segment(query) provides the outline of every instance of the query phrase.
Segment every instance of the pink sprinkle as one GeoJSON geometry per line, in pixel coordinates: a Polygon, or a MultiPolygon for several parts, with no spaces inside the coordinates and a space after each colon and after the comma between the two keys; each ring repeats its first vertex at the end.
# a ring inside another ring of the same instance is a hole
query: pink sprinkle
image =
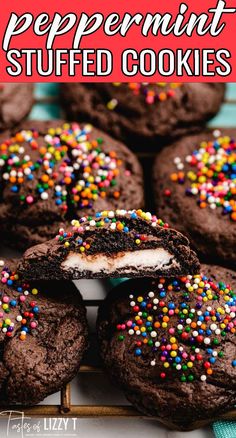
{"type": "Polygon", "coordinates": [[[6,303],[10,302],[9,301],[9,298],[6,296],[3,297],[3,302],[6,303]]]}
{"type": "Polygon", "coordinates": [[[30,195],[29,194],[26,198],[26,202],[29,204],[32,204],[34,202],[34,198],[30,195]]]}
{"type": "Polygon", "coordinates": [[[126,327],[132,327],[132,321],[127,321],[126,325],[128,326],[126,327]]]}
{"type": "Polygon", "coordinates": [[[175,333],[175,329],[174,328],[170,328],[169,331],[170,334],[174,334],[175,333]]]}
{"type": "Polygon", "coordinates": [[[149,96],[146,97],[146,101],[148,104],[152,104],[154,101],[154,96],[149,95],[149,96]]]}
{"type": "Polygon", "coordinates": [[[20,301],[23,302],[26,300],[26,297],[22,295],[20,297],[20,301]]]}
{"type": "Polygon", "coordinates": [[[169,343],[166,347],[166,348],[168,351],[171,350],[171,345],[169,343]]]}
{"type": "Polygon", "coordinates": [[[6,278],[2,278],[1,282],[2,280],[2,283],[6,284],[4,283],[7,283],[7,279],[6,278]]]}
{"type": "Polygon", "coordinates": [[[30,326],[32,327],[30,328],[36,328],[37,327],[37,323],[35,322],[31,322],[30,326]]]}

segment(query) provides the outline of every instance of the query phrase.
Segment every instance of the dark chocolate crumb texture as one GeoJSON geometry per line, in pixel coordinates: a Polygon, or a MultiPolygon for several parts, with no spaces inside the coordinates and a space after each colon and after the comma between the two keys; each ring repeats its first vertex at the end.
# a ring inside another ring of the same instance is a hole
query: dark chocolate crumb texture
{"type": "Polygon", "coordinates": [[[181,275],[198,272],[199,264],[197,256],[190,248],[188,239],[178,232],[169,228],[167,224],[150,213],[146,213],[141,210],[119,210],[115,211],[105,211],[97,213],[93,216],[88,216],[72,221],[73,228],[68,232],[62,228],[54,239],[27,249],[19,265],[19,269],[27,279],[42,279],[63,278],[70,279],[133,276],[181,275]]]}
{"type": "Polygon", "coordinates": [[[124,390],[127,397],[141,412],[155,417],[169,427],[185,430],[199,427],[210,422],[226,412],[233,409],[236,403],[236,273],[220,267],[203,265],[202,270],[204,274],[182,277],[153,279],[149,278],[129,280],[118,286],[110,293],[101,306],[98,319],[98,333],[101,355],[108,372],[114,381],[124,390]]]}
{"type": "Polygon", "coordinates": [[[80,125],[73,123],[69,124],[61,121],[39,122],[33,120],[23,124],[22,130],[0,135],[0,219],[2,236],[11,239],[14,246],[28,247],[53,237],[63,222],[69,225],[71,220],[101,210],[119,208],[126,205],[136,208],[143,205],[143,191],[142,170],[138,160],[131,151],[122,144],[112,139],[102,132],[95,129],[90,124],[80,125]]]}
{"type": "Polygon", "coordinates": [[[33,405],[43,400],[46,396],[58,391],[75,376],[78,370],[82,356],[87,347],[87,342],[88,333],[85,308],[80,295],[73,283],[64,281],[37,282],[29,283],[19,274],[16,268],[16,261],[17,260],[0,261],[0,388],[0,406],[18,404],[33,405]]]}

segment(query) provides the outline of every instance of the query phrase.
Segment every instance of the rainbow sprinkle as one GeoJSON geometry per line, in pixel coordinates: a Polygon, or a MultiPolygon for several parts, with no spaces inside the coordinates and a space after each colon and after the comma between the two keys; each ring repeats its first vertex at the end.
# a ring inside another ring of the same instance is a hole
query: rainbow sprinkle
{"type": "MultiPolygon", "coordinates": [[[[181,83],[130,83],[126,84],[118,83],[113,83],[113,86],[116,87],[123,85],[127,86],[132,91],[134,95],[144,95],[146,104],[153,104],[159,101],[165,101],[175,95],[175,90],[181,86],[181,83]]],[[[114,110],[119,103],[116,98],[112,98],[107,104],[107,108],[110,110],[114,110]]]]}
{"type": "MultiPolygon", "coordinates": [[[[206,381],[214,372],[214,364],[224,357],[223,347],[225,338],[229,335],[236,335],[236,295],[227,284],[221,282],[217,284],[209,278],[203,275],[188,276],[176,279],[167,279],[161,278],[157,281],[152,282],[152,290],[139,296],[129,295],[129,318],[117,325],[117,341],[123,341],[127,335],[134,338],[131,348],[135,357],[142,356],[147,357],[147,351],[151,350],[151,357],[150,366],[159,367],[160,371],[159,378],[172,380],[176,375],[181,382],[191,382],[195,380],[206,381]],[[190,304],[194,299],[195,305],[190,304]]],[[[236,357],[231,364],[234,368],[236,365],[236,357]]]]}
{"type": "Polygon", "coordinates": [[[35,300],[30,298],[30,296],[35,297],[38,293],[38,288],[31,288],[29,284],[21,281],[17,273],[11,271],[5,264],[1,259],[0,263],[1,271],[0,278],[1,276],[0,283],[14,292],[7,294],[4,289],[0,293],[0,330],[8,337],[12,337],[15,330],[19,325],[21,326],[20,330],[19,339],[23,341],[26,339],[27,334],[38,327],[38,323],[37,319],[40,312],[40,309],[35,300]],[[27,304],[28,309],[23,311],[23,307],[27,304]],[[10,317],[11,312],[15,317],[10,317]],[[17,312],[14,311],[17,307],[17,312]]]}
{"type": "Polygon", "coordinates": [[[119,232],[132,234],[135,244],[138,245],[148,240],[148,236],[136,232],[134,224],[130,230],[128,222],[131,220],[135,220],[140,219],[145,221],[153,227],[161,226],[160,227],[168,228],[168,224],[159,219],[154,215],[148,212],[145,212],[140,209],[138,210],[128,210],[122,210],[97,212],[94,216],[87,216],[77,219],[72,220],[72,231],[65,231],[64,228],[59,229],[59,233],[56,237],[56,240],[63,243],[65,247],[69,247],[72,241],[75,245],[80,247],[80,253],[90,249],[90,241],[84,241],[83,234],[91,230],[94,231],[99,228],[104,228],[108,229],[112,232],[119,232]]]}
{"type": "Polygon", "coordinates": [[[197,203],[201,209],[208,207],[214,210],[221,209],[223,215],[229,215],[231,220],[236,221],[236,141],[228,136],[219,136],[214,140],[201,142],[199,149],[194,150],[192,154],[185,157],[185,161],[191,168],[189,171],[185,172],[185,165],[179,157],[176,157],[174,161],[178,172],[171,175],[171,180],[180,184],[190,183],[186,189],[186,196],[197,197],[197,203]]]}
{"type": "MultiPolygon", "coordinates": [[[[114,150],[107,153],[103,151],[103,138],[89,139],[93,129],[90,124],[82,127],[76,123],[72,123],[56,128],[50,128],[42,140],[38,131],[34,130],[23,130],[11,138],[0,144],[0,165],[3,181],[2,186],[9,185],[12,193],[17,194],[20,204],[31,205],[38,201],[47,201],[49,197],[53,198],[55,203],[62,211],[67,212],[69,203],[80,209],[87,208],[92,208],[98,198],[106,198],[117,199],[121,196],[117,185],[117,181],[122,163],[114,150]]],[[[131,174],[130,170],[124,169],[124,177],[131,174]]]]}

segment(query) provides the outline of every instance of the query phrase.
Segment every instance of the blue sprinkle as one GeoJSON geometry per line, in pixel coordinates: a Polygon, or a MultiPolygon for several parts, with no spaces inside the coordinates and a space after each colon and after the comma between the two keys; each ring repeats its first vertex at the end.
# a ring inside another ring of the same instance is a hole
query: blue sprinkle
{"type": "Polygon", "coordinates": [[[169,303],[168,308],[171,309],[175,309],[175,304],[173,303],[169,303]]]}
{"type": "Polygon", "coordinates": [[[139,356],[143,353],[142,352],[141,349],[136,349],[135,352],[136,355],[139,356]]]}
{"type": "Polygon", "coordinates": [[[29,331],[28,327],[24,326],[21,328],[21,331],[25,331],[27,334],[29,331]]]}

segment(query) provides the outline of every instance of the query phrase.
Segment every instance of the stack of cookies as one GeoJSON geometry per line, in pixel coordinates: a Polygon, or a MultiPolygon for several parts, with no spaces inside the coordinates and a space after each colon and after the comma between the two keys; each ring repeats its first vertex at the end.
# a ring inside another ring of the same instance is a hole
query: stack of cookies
{"type": "Polygon", "coordinates": [[[34,405],[70,381],[78,371],[82,357],[88,345],[88,330],[83,300],[71,280],[83,278],[126,278],[107,297],[99,309],[97,329],[101,357],[110,376],[124,391],[127,397],[140,412],[158,419],[169,427],[185,430],[209,423],[234,407],[236,400],[236,273],[228,268],[235,269],[234,242],[236,211],[236,145],[233,132],[205,131],[205,122],[218,111],[224,95],[224,85],[217,84],[63,84],[63,100],[68,116],[78,121],[25,122],[0,134],[0,208],[1,238],[4,243],[25,252],[20,260],[1,260],[1,301],[0,318],[2,343],[0,363],[0,403],[34,405]],[[142,168],[136,155],[125,144],[134,148],[146,143],[159,152],[153,164],[153,186],[157,215],[142,211],[145,204],[142,168]],[[166,143],[174,139],[175,143],[165,147],[166,143]]]}

